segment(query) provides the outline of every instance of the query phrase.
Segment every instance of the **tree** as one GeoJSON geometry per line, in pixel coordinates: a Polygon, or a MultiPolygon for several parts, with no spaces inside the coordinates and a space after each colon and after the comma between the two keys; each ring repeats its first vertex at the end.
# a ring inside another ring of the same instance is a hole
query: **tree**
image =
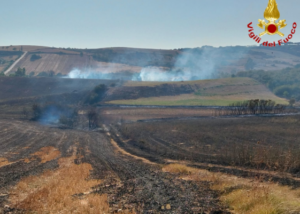
{"type": "Polygon", "coordinates": [[[95,108],[92,108],[88,110],[87,115],[89,122],[89,127],[90,129],[98,127],[98,116],[97,112],[95,108]]]}
{"type": "Polygon", "coordinates": [[[37,104],[33,104],[32,108],[33,116],[33,120],[37,120],[41,117],[42,111],[42,110],[41,106],[37,104]]]}
{"type": "Polygon", "coordinates": [[[293,98],[289,100],[290,107],[291,106],[293,106],[295,104],[296,100],[293,98]]]}
{"type": "Polygon", "coordinates": [[[255,64],[252,59],[253,58],[249,58],[245,65],[245,69],[248,70],[253,70],[255,66],[255,64]]]}
{"type": "Polygon", "coordinates": [[[284,91],[283,96],[287,98],[289,96],[289,92],[288,91],[284,91]]]}
{"type": "Polygon", "coordinates": [[[19,67],[15,73],[15,76],[21,76],[19,77],[25,76],[26,70],[25,68],[21,68],[19,67]]]}
{"type": "Polygon", "coordinates": [[[55,72],[53,70],[49,70],[51,71],[48,71],[49,77],[54,77],[55,76],[55,72]]]}
{"type": "Polygon", "coordinates": [[[96,86],[92,92],[90,93],[85,102],[91,104],[91,105],[101,101],[101,100],[103,97],[107,89],[106,85],[102,84],[101,84],[97,86],[96,86]]]}
{"type": "Polygon", "coordinates": [[[40,55],[34,54],[32,55],[31,56],[30,61],[34,61],[38,60],[42,58],[40,55]]]}

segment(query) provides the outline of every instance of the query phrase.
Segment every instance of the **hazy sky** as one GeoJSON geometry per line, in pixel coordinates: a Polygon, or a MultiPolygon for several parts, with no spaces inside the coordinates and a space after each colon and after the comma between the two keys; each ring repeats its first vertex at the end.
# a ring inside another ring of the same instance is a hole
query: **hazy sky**
{"type": "MultiPolygon", "coordinates": [[[[258,19],[264,19],[263,14],[269,0],[1,0],[0,13],[0,25],[2,31],[0,35],[0,46],[9,45],[39,45],[61,47],[94,48],[109,47],[133,47],[167,49],[190,47],[200,47],[204,45],[220,46],[239,45],[255,45],[256,43],[248,37],[247,24],[252,21],[255,28],[255,33],[258,34],[264,30],[257,27],[258,19]]],[[[293,22],[297,22],[299,29],[291,42],[300,42],[300,15],[299,10],[300,0],[277,0],[279,10],[281,14],[281,19],[286,19],[288,26],[281,30],[287,36],[290,32],[293,22]]],[[[265,35],[262,40],[275,41],[282,37],[265,35]]]]}

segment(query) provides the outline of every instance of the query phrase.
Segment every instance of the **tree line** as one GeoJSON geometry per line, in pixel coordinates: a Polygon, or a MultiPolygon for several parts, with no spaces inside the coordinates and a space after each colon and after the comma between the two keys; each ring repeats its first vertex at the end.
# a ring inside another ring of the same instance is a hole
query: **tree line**
{"type": "Polygon", "coordinates": [[[276,114],[289,113],[296,112],[298,111],[292,107],[294,103],[290,103],[290,106],[288,106],[280,104],[276,104],[275,101],[269,100],[258,99],[254,99],[252,100],[244,101],[233,103],[225,107],[221,107],[214,110],[213,115],[216,116],[237,115],[247,115],[268,114],[276,114]]]}
{"type": "Polygon", "coordinates": [[[249,77],[254,79],[260,82],[265,85],[277,95],[277,96],[289,99],[295,99],[296,101],[300,101],[300,63],[293,68],[286,68],[281,70],[275,71],[269,72],[271,71],[257,70],[253,70],[240,72],[235,75],[238,77],[249,77]]]}

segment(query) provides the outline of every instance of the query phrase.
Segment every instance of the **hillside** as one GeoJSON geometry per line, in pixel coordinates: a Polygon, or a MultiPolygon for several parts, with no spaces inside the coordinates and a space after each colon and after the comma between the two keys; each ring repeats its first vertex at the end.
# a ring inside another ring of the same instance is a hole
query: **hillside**
{"type": "Polygon", "coordinates": [[[129,74],[140,72],[142,68],[152,66],[159,67],[167,71],[174,69],[183,69],[188,68],[195,72],[209,72],[213,75],[225,75],[247,70],[245,67],[249,60],[253,60],[249,68],[257,70],[261,69],[267,71],[277,70],[289,67],[293,67],[300,63],[299,45],[292,44],[280,47],[272,48],[268,48],[255,46],[249,47],[238,46],[232,47],[222,47],[216,48],[205,46],[201,48],[164,50],[156,49],[126,48],[111,48],[89,49],[54,48],[50,47],[34,46],[14,46],[0,47],[2,53],[0,56],[0,70],[4,71],[8,65],[11,65],[24,51],[28,51],[27,55],[12,69],[11,73],[15,72],[19,66],[26,69],[26,73],[35,72],[35,75],[47,71],[54,71],[54,73],[68,74],[73,69],[77,68],[83,71],[88,71],[109,73],[124,72],[129,74]],[[40,56],[40,59],[31,60],[34,54],[40,56]]]}
{"type": "Polygon", "coordinates": [[[283,104],[287,104],[287,101],[274,95],[268,88],[257,81],[249,78],[226,78],[228,79],[205,80],[169,83],[165,82],[126,82],[123,87],[111,89],[110,95],[107,99],[107,103],[116,104],[143,105],[202,105],[206,106],[213,105],[222,105],[220,106],[228,105],[234,102],[255,99],[269,99],[273,100],[277,103],[283,104]]]}
{"type": "Polygon", "coordinates": [[[0,101],[10,100],[15,99],[21,98],[36,97],[61,94],[66,93],[76,93],[88,90],[92,90],[96,85],[103,84],[109,84],[117,81],[101,80],[94,80],[78,79],[56,78],[52,78],[42,77],[38,78],[34,77],[35,78],[13,77],[0,77],[0,101]]]}

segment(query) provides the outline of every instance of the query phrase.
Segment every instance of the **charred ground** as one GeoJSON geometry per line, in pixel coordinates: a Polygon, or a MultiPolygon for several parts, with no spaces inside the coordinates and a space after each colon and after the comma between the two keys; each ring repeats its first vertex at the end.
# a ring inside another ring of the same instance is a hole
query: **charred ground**
{"type": "MultiPolygon", "coordinates": [[[[35,205],[43,200],[46,208],[53,194],[45,184],[41,185],[41,180],[50,176],[54,177],[63,172],[70,172],[74,168],[83,166],[92,171],[80,183],[88,181],[96,183],[89,189],[84,189],[63,197],[78,204],[78,208],[90,202],[89,197],[106,197],[107,212],[122,212],[134,210],[138,213],[228,213],[228,205],[220,201],[221,192],[211,188],[212,181],[183,179],[175,173],[164,172],[162,168],[167,164],[175,162],[187,164],[191,166],[251,178],[258,176],[290,186],[299,187],[298,177],[300,164],[297,132],[300,121],[298,116],[261,118],[211,118],[211,109],[175,108],[122,108],[105,106],[94,108],[98,116],[99,127],[88,127],[88,111],[98,103],[91,104],[85,101],[94,96],[96,85],[103,84],[107,87],[106,96],[111,96],[110,92],[118,89],[120,94],[127,86],[120,81],[76,80],[57,80],[49,78],[4,78],[2,85],[4,89],[0,94],[1,99],[0,106],[0,201],[3,212],[24,213],[40,209],[35,205]],[[78,124],[73,127],[63,127],[51,124],[43,124],[39,121],[30,121],[31,116],[27,117],[24,113],[24,107],[31,111],[32,104],[47,105],[47,103],[61,105],[70,108],[76,108],[78,113],[78,124]],[[155,119],[169,116],[169,121],[160,120],[155,122],[150,120],[135,122],[141,119],[155,119]],[[12,190],[22,190],[20,195],[12,190]],[[27,188],[31,189],[30,194],[26,195],[27,188]],[[190,119],[195,116],[206,117],[190,119]],[[186,120],[181,117],[192,117],[186,120]]],[[[184,93],[188,90],[200,90],[193,84],[181,87],[182,82],[176,85],[152,87],[148,86],[135,86],[145,88],[146,92],[140,92],[139,96],[157,96],[157,90],[168,93],[184,93]]],[[[214,92],[216,87],[212,86],[210,90],[214,92]]]]}

